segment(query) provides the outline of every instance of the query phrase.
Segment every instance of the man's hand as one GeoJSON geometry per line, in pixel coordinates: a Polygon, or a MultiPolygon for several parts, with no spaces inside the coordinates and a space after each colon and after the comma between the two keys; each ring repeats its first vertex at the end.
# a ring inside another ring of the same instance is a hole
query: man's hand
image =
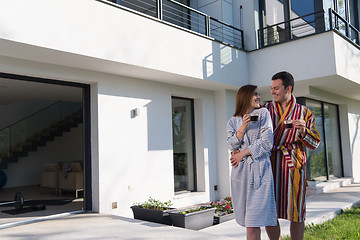
{"type": "Polygon", "coordinates": [[[306,131],[306,122],[304,120],[298,119],[297,120],[293,120],[293,125],[295,129],[298,129],[300,134],[302,138],[305,137],[306,131]]]}

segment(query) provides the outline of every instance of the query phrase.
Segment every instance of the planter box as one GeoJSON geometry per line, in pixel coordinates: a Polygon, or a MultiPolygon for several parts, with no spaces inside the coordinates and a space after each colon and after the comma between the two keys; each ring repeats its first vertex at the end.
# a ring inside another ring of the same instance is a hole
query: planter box
{"type": "Polygon", "coordinates": [[[228,214],[220,216],[214,216],[214,220],[213,225],[214,225],[228,221],[234,219],[234,213],[229,213],[231,214],[228,214]]]}
{"type": "Polygon", "coordinates": [[[144,220],[147,221],[168,225],[172,225],[171,219],[169,215],[170,212],[175,210],[176,209],[162,210],[158,210],[142,208],[141,206],[132,206],[131,208],[133,212],[134,216],[134,219],[144,220]]]}
{"type": "Polygon", "coordinates": [[[172,221],[172,224],[175,226],[189,229],[196,230],[202,229],[213,225],[214,213],[216,208],[209,208],[207,209],[195,212],[183,214],[174,211],[169,213],[172,221]]]}

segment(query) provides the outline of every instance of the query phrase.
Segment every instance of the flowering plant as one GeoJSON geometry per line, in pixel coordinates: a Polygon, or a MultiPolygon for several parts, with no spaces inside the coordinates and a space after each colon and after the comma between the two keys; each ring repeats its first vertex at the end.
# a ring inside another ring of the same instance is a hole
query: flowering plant
{"type": "Polygon", "coordinates": [[[228,214],[233,213],[233,209],[232,200],[230,196],[219,201],[213,202],[212,202],[209,204],[213,207],[216,207],[215,214],[216,216],[220,216],[228,214]]]}
{"type": "Polygon", "coordinates": [[[135,203],[132,205],[148,209],[163,210],[169,210],[172,205],[171,201],[170,200],[166,202],[162,202],[151,197],[148,197],[150,198],[146,201],[142,203],[135,203]]]}

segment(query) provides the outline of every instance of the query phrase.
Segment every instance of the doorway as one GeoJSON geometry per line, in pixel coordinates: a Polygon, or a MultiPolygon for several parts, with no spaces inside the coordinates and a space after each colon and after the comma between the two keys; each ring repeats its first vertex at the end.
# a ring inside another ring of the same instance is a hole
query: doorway
{"type": "Polygon", "coordinates": [[[3,73],[0,73],[0,112],[2,117],[0,121],[0,187],[0,224],[15,222],[45,216],[69,212],[88,210],[92,210],[91,195],[91,168],[90,133],[90,85],[63,81],[3,73]],[[21,209],[17,206],[22,202],[21,209]]]}

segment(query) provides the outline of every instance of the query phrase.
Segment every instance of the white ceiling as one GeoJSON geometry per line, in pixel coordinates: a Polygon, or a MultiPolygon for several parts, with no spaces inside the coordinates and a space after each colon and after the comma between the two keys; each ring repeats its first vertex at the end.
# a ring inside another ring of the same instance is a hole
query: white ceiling
{"type": "Polygon", "coordinates": [[[82,102],[82,89],[78,87],[74,87],[59,85],[26,81],[9,79],[0,78],[0,105],[6,105],[21,101],[26,101],[32,99],[44,99],[61,101],[82,102]]]}

